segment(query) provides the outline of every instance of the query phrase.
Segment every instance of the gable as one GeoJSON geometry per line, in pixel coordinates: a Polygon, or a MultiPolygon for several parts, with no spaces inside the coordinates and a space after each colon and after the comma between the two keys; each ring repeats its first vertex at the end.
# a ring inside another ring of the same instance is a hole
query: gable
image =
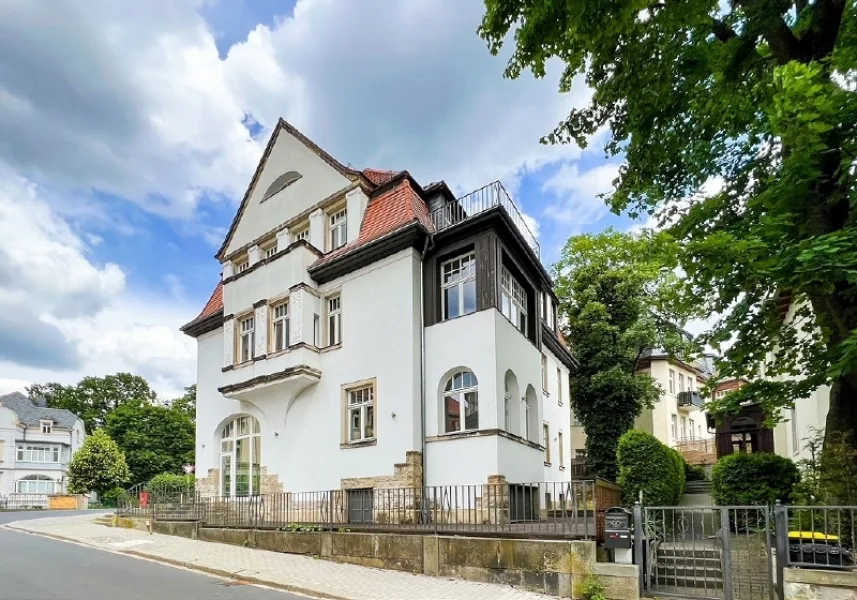
{"type": "Polygon", "coordinates": [[[281,120],[274,131],[255,175],[243,200],[218,258],[222,259],[326,198],[348,186],[359,175],[338,163],[292,127],[281,120]]]}

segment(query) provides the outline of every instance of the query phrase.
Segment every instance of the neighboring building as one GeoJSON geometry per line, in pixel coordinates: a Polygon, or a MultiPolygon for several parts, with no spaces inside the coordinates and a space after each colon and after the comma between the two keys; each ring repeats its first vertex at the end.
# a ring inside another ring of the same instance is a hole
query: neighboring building
{"type": "MultiPolygon", "coordinates": [[[[781,415],[785,419],[774,428],[774,446],[776,453],[796,461],[810,458],[810,454],[805,448],[807,440],[813,435],[813,430],[821,430],[825,428],[829,405],[830,387],[825,385],[814,390],[809,397],[798,400],[793,409],[784,409],[781,415]]],[[[778,298],[780,315],[786,322],[791,322],[794,318],[799,305],[794,301],[790,293],[781,293],[778,298]]],[[[798,328],[797,332],[798,338],[803,338],[807,333],[798,328]]],[[[774,360],[773,355],[769,354],[768,358],[769,362],[774,360]]]]}
{"type": "Polygon", "coordinates": [[[282,119],[275,129],[218,255],[223,276],[200,315],[181,329],[198,340],[196,467],[199,489],[205,494],[250,495],[264,492],[484,483],[495,475],[517,482],[569,480],[571,448],[568,378],[574,360],[558,334],[552,283],[539,258],[539,245],[501,184],[493,183],[457,200],[442,181],[422,187],[407,171],[354,170],[338,162],[282,119]]]}
{"type": "Polygon", "coordinates": [[[82,446],[85,436],[84,423],[76,415],[65,409],[46,408],[44,399],[30,399],[18,392],[0,396],[0,497],[14,493],[33,494],[45,494],[67,492],[67,475],[68,465],[75,452],[82,446]]]}

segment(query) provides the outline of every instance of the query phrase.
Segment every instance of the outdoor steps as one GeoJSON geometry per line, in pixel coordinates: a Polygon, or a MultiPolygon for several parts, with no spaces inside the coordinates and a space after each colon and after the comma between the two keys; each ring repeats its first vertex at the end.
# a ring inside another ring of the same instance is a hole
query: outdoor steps
{"type": "Polygon", "coordinates": [[[686,482],[685,489],[685,494],[710,494],[711,490],[711,482],[706,480],[707,481],[692,481],[686,482]]]}
{"type": "MultiPolygon", "coordinates": [[[[685,560],[701,562],[704,559],[711,559],[715,560],[719,563],[721,554],[719,549],[713,548],[693,547],[693,542],[688,542],[687,545],[683,545],[674,547],[659,547],[657,551],[659,560],[663,559],[671,562],[675,560],[685,560]]],[[[705,542],[698,542],[701,544],[705,542]]]]}
{"type": "Polygon", "coordinates": [[[708,589],[723,589],[723,579],[699,576],[660,575],[660,571],[654,583],[657,586],[672,586],[685,588],[708,589]]]}
{"type": "MultiPolygon", "coordinates": [[[[656,584],[693,588],[720,589],[723,585],[723,575],[720,550],[714,548],[694,547],[692,541],[686,545],[682,545],[670,547],[659,547],[657,551],[657,568],[654,574],[656,584]]],[[[705,544],[703,540],[698,544],[705,544]]]]}

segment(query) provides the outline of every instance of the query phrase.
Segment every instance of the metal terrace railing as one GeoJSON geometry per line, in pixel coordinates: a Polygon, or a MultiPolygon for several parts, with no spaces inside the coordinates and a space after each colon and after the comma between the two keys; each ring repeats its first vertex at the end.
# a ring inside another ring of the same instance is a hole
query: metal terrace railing
{"type": "Polygon", "coordinates": [[[495,181],[432,211],[431,218],[435,228],[438,231],[451,227],[496,207],[502,207],[538,258],[540,254],[540,246],[521,213],[499,180],[495,181]]]}

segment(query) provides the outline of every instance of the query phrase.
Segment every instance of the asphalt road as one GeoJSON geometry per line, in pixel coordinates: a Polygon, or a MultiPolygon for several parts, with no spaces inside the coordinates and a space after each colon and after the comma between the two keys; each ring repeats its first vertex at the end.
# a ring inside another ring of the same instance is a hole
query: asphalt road
{"type": "MultiPolygon", "coordinates": [[[[7,529],[0,527],[0,600],[187,600],[216,598],[222,600],[306,600],[302,597],[271,589],[242,584],[174,567],[7,529]]],[[[33,512],[0,512],[0,525],[14,521],[58,515],[52,511],[33,512]]],[[[63,510],[63,515],[80,514],[63,510]]]]}

